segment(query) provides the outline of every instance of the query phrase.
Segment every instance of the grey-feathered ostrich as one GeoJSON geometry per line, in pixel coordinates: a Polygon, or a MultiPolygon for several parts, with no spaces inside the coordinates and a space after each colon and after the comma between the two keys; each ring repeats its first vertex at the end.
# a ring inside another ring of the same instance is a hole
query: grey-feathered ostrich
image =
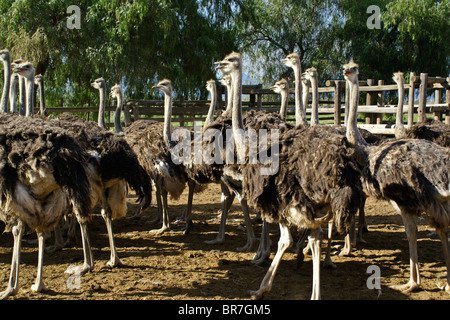
{"type": "Polygon", "coordinates": [[[25,224],[32,230],[36,230],[38,237],[39,251],[38,268],[36,282],[32,287],[32,291],[40,291],[46,289],[42,279],[43,269],[44,243],[44,233],[54,227],[63,217],[68,206],[71,205],[81,227],[85,257],[85,265],[90,264],[90,250],[86,230],[86,224],[89,218],[92,189],[96,186],[91,184],[89,177],[95,166],[90,162],[90,157],[71,135],[64,130],[53,126],[47,120],[26,118],[15,115],[0,115],[0,163],[0,217],[12,231],[14,238],[14,245],[10,279],[7,289],[0,294],[0,299],[16,294],[19,288],[19,271],[21,240],[25,224]]]}
{"type": "Polygon", "coordinates": [[[162,217],[162,225],[160,229],[152,230],[149,232],[155,234],[160,234],[170,229],[170,221],[168,213],[167,195],[174,199],[178,199],[181,195],[186,185],[187,179],[186,173],[182,164],[175,164],[172,158],[171,149],[174,144],[171,137],[172,133],[171,123],[172,105],[172,86],[170,80],[164,79],[153,87],[164,92],[165,97],[164,108],[164,123],[153,121],[141,120],[133,122],[131,125],[125,128],[125,138],[136,154],[140,163],[149,175],[152,180],[155,187],[156,196],[158,203],[158,212],[162,217]]]}
{"type": "Polygon", "coordinates": [[[364,168],[362,177],[364,190],[368,195],[389,201],[397,212],[401,215],[405,225],[405,229],[409,244],[411,277],[407,284],[393,287],[401,290],[412,291],[420,286],[420,279],[418,261],[415,217],[422,213],[427,214],[441,240],[447,269],[447,282],[444,287],[445,291],[450,292],[450,258],[447,235],[450,222],[450,150],[427,140],[419,139],[398,139],[385,141],[377,146],[368,146],[357,129],[356,122],[356,112],[359,94],[358,77],[358,65],[354,63],[344,64],[344,75],[350,87],[351,97],[351,112],[348,120],[350,129],[349,142],[354,144],[364,163],[364,168]]]}
{"type": "Polygon", "coordinates": [[[279,113],[281,117],[282,120],[286,120],[289,97],[289,85],[287,80],[286,79],[282,79],[278,81],[274,83],[274,85],[270,87],[271,90],[281,95],[281,105],[279,113]]]}
{"type": "Polygon", "coordinates": [[[450,147],[450,124],[445,124],[439,121],[429,119],[425,122],[413,124],[410,128],[405,128],[403,122],[403,112],[404,90],[404,74],[401,72],[397,72],[393,74],[393,80],[397,83],[398,89],[398,104],[396,117],[395,132],[396,138],[401,138],[424,139],[434,142],[444,147],[450,147]]]}
{"type": "MultiPolygon", "coordinates": [[[[276,270],[285,251],[293,243],[289,228],[294,227],[311,229],[309,239],[312,243],[313,265],[313,287],[312,298],[320,298],[320,226],[331,219],[335,220],[338,231],[345,232],[349,228],[359,204],[360,178],[354,153],[354,149],[349,147],[343,135],[321,134],[319,125],[309,128],[296,128],[283,132],[280,138],[279,169],[277,173],[270,175],[262,175],[262,165],[247,164],[242,166],[243,188],[249,204],[260,210],[265,218],[272,222],[279,222],[281,233],[277,252],[259,290],[252,293],[257,299],[270,290],[276,270]],[[309,167],[307,163],[315,163],[314,167],[309,167]]],[[[242,80],[242,61],[240,55],[236,54],[223,59],[221,67],[232,76],[233,90],[233,109],[232,126],[237,152],[241,156],[246,155],[246,133],[242,124],[242,104],[241,100],[242,80]]],[[[272,145],[269,152],[276,152],[276,145],[272,145]]]]}
{"type": "Polygon", "coordinates": [[[8,113],[9,111],[9,94],[11,79],[11,60],[9,51],[6,49],[2,49],[4,50],[0,50],[0,59],[3,63],[4,75],[4,84],[1,98],[0,103],[0,112],[4,113],[8,113]]]}

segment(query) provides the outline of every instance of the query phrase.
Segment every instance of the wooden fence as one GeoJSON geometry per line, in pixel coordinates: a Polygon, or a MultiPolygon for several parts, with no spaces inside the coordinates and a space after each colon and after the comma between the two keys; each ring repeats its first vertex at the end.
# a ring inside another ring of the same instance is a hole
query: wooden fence
{"type": "MultiPolygon", "coordinates": [[[[409,83],[405,83],[405,98],[403,111],[407,116],[407,126],[417,122],[422,122],[431,117],[437,120],[450,124],[450,78],[430,77],[426,73],[422,73],[418,76],[411,72],[409,83]],[[430,101],[428,97],[434,97],[434,101],[430,101]],[[446,100],[442,101],[445,93],[446,100]]],[[[393,134],[393,127],[397,105],[387,102],[386,93],[390,91],[397,91],[397,84],[387,85],[380,81],[376,82],[372,79],[360,82],[360,105],[357,112],[364,115],[364,120],[357,125],[376,134],[393,134]],[[393,113],[393,117],[382,117],[393,113]],[[365,104],[361,103],[365,95],[365,104]]],[[[339,125],[345,122],[348,103],[348,89],[345,80],[328,80],[325,87],[319,87],[319,111],[320,121],[339,125]]],[[[172,121],[176,125],[191,128],[197,123],[205,120],[210,101],[206,100],[185,101],[181,100],[173,100],[172,121]]],[[[269,89],[265,89],[260,85],[243,85],[243,110],[255,109],[270,112],[278,112],[280,105],[278,95],[269,89]]],[[[125,102],[125,107],[129,109],[133,115],[134,119],[151,118],[162,122],[164,113],[163,100],[130,100],[125,102]]],[[[81,112],[88,116],[92,112],[98,112],[98,107],[81,107],[77,108],[60,107],[56,108],[47,108],[47,112],[81,112]]],[[[218,85],[218,92],[219,99],[217,111],[223,110],[226,105],[225,87],[218,85]]],[[[288,121],[295,121],[294,112],[294,101],[290,98],[288,110],[288,121]]],[[[110,113],[115,110],[115,106],[107,106],[107,124],[113,127],[113,118],[110,113]]],[[[311,101],[307,108],[307,116],[311,115],[311,101]]],[[[293,88],[290,93],[294,93],[293,88]]]]}

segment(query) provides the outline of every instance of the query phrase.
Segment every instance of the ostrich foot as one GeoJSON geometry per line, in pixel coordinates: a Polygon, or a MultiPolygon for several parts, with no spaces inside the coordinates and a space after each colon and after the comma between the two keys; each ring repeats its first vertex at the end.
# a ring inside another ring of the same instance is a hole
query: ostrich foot
{"type": "Polygon", "coordinates": [[[270,256],[270,252],[266,252],[264,253],[256,254],[251,262],[252,263],[258,266],[262,266],[268,261],[270,256]]]}
{"type": "Polygon", "coordinates": [[[250,294],[252,300],[258,300],[262,299],[262,298],[264,294],[265,293],[270,291],[270,288],[268,287],[263,287],[258,290],[254,291],[249,291],[249,295],[250,294]]]}
{"type": "Polygon", "coordinates": [[[445,292],[450,294],[450,285],[447,283],[443,285],[436,283],[437,287],[441,290],[445,291],[445,292]]]}
{"type": "Polygon", "coordinates": [[[224,243],[224,239],[222,238],[216,237],[218,238],[216,238],[212,240],[208,240],[204,241],[205,243],[214,245],[217,244],[222,244],[224,243]]]}
{"type": "Polygon", "coordinates": [[[245,245],[241,247],[235,248],[234,251],[241,252],[249,252],[253,247],[255,243],[255,239],[251,240],[248,240],[246,244],[247,245],[245,245]]]}
{"type": "Polygon", "coordinates": [[[0,300],[3,300],[9,297],[9,296],[13,296],[17,294],[18,290],[18,288],[14,288],[10,286],[8,286],[8,287],[5,291],[1,292],[0,293],[0,300]]]}
{"type": "Polygon", "coordinates": [[[326,258],[324,261],[323,266],[325,268],[332,269],[336,269],[336,265],[334,264],[330,258],[326,258]]]}
{"type": "Polygon", "coordinates": [[[31,286],[31,290],[34,292],[48,291],[48,289],[44,284],[42,281],[41,282],[35,283],[35,284],[31,286]]]}
{"type": "Polygon", "coordinates": [[[389,288],[407,293],[408,293],[412,292],[417,289],[421,287],[420,286],[419,284],[415,282],[410,280],[407,284],[401,285],[393,285],[389,288]]]}
{"type": "Polygon", "coordinates": [[[171,227],[164,227],[164,226],[159,229],[154,229],[149,231],[149,234],[154,235],[161,235],[165,232],[171,229],[169,228],[171,227]]]}
{"type": "Polygon", "coordinates": [[[127,264],[122,262],[118,257],[110,259],[104,266],[103,266],[99,269],[112,269],[116,267],[122,267],[127,266],[127,264]]]}
{"type": "Polygon", "coordinates": [[[189,234],[192,229],[193,225],[193,224],[192,220],[187,220],[185,226],[181,229],[184,231],[184,235],[185,235],[189,234]]]}
{"type": "Polygon", "coordinates": [[[79,266],[69,266],[69,268],[64,272],[71,275],[72,274],[77,274],[81,275],[90,272],[94,267],[84,263],[83,265],[79,266]]]}

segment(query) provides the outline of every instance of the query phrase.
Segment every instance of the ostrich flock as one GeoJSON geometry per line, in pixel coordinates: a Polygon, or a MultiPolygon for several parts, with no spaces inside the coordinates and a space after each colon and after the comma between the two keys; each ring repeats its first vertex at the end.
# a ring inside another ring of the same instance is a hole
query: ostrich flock
{"type": "MultiPolygon", "coordinates": [[[[221,220],[217,237],[207,243],[223,243],[227,213],[236,196],[241,206],[246,227],[247,241],[240,251],[251,251],[256,241],[248,208],[256,209],[262,221],[262,232],[253,262],[259,264],[270,257],[269,223],[279,224],[280,234],[277,250],[258,290],[249,292],[257,300],[270,290],[283,255],[293,244],[292,230],[300,231],[301,236],[297,244],[299,260],[307,249],[311,251],[313,266],[313,282],[311,299],[320,299],[320,267],[322,228],[328,226],[328,246],[325,262],[332,264],[329,254],[333,228],[346,237],[344,252],[349,253],[365,226],[364,205],[368,196],[388,201],[403,220],[409,245],[410,263],[410,281],[396,289],[410,292],[420,287],[415,216],[425,213],[441,241],[447,269],[447,283],[441,288],[450,294],[450,254],[447,234],[450,223],[450,125],[432,121],[405,128],[402,121],[404,91],[403,72],[394,73],[393,79],[398,85],[399,101],[394,138],[381,138],[357,127],[357,113],[359,93],[358,65],[352,61],[343,65],[343,74],[350,88],[350,103],[345,126],[319,124],[318,111],[318,73],[312,66],[302,74],[300,56],[293,52],[280,61],[294,71],[295,123],[286,122],[290,83],[283,78],[270,88],[282,96],[280,112],[272,113],[257,111],[242,112],[242,59],[240,53],[232,52],[215,66],[224,73],[220,82],[226,86],[229,99],[226,109],[220,113],[215,110],[217,102],[216,80],[209,80],[206,85],[211,97],[210,109],[203,127],[202,153],[225,159],[227,146],[232,145],[234,161],[196,162],[195,146],[179,163],[172,155],[178,141],[171,123],[172,101],[171,80],[163,79],[153,87],[164,93],[164,122],[143,119],[132,121],[129,111],[124,106],[122,88],[117,84],[110,89],[110,96],[117,100],[113,131],[108,129],[105,122],[106,83],[103,78],[96,79],[91,86],[99,90],[100,100],[98,123],[83,120],[71,114],[61,114],[51,119],[46,114],[43,76],[36,75],[32,63],[20,60],[12,61],[8,49],[0,51],[4,68],[4,83],[0,106],[0,218],[14,238],[10,277],[7,289],[0,293],[2,299],[15,295],[19,289],[19,271],[22,237],[26,229],[37,232],[38,248],[38,269],[33,291],[46,290],[43,280],[43,259],[45,250],[56,250],[64,245],[59,224],[68,214],[80,225],[84,263],[71,271],[83,274],[92,270],[94,263],[87,230],[93,208],[98,205],[107,228],[111,257],[107,264],[110,268],[122,265],[115,248],[111,220],[123,218],[127,212],[127,196],[130,191],[135,193],[139,208],[136,215],[149,206],[154,192],[161,228],[150,231],[158,235],[170,229],[167,198],[178,199],[187,187],[188,199],[183,217],[186,222],[185,233],[190,231],[192,224],[191,212],[195,195],[213,183],[221,186],[221,220]],[[254,161],[249,151],[255,131],[260,142],[264,137],[271,141],[257,152],[257,160],[270,154],[270,161],[254,161]],[[310,86],[312,90],[311,117],[309,124],[305,112],[310,86]],[[55,232],[55,245],[45,248],[45,233],[55,232]],[[34,85],[39,89],[39,111],[34,112],[34,85]],[[214,130],[221,135],[205,135],[209,130],[214,130]],[[122,111],[125,119],[121,124],[122,111]]],[[[193,131],[188,133],[191,143],[197,142],[193,131]]]]}

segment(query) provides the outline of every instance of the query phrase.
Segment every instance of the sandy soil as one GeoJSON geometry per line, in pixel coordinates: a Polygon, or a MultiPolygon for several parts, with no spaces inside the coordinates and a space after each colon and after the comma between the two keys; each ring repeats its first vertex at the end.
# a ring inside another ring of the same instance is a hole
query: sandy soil
{"type": "MultiPolygon", "coordinates": [[[[249,290],[257,290],[270,264],[258,266],[251,263],[256,248],[250,252],[236,252],[234,248],[244,245],[246,240],[242,214],[236,199],[230,213],[226,231],[226,242],[220,245],[205,244],[205,240],[211,240],[216,236],[219,224],[217,217],[220,207],[220,187],[212,185],[209,189],[195,196],[193,209],[194,227],[190,234],[184,235],[180,224],[172,224],[172,230],[158,236],[149,234],[149,230],[156,227],[149,222],[156,217],[155,205],[143,212],[139,220],[120,219],[113,223],[118,254],[126,266],[112,269],[100,268],[108,261],[110,253],[105,224],[99,214],[95,213],[89,229],[95,262],[95,270],[82,276],[79,290],[67,285],[69,275],[63,272],[71,266],[82,264],[83,256],[79,235],[73,246],[45,256],[44,281],[49,291],[34,294],[30,288],[35,279],[37,260],[37,245],[30,243],[23,243],[20,270],[20,289],[17,295],[8,299],[91,300],[131,299],[136,300],[207,300],[250,299],[249,290]]],[[[412,293],[402,293],[389,288],[390,285],[407,283],[409,276],[409,261],[408,246],[401,219],[387,203],[369,199],[366,207],[369,231],[364,237],[367,243],[358,245],[349,257],[338,256],[336,249],[332,257],[336,269],[321,268],[322,299],[407,300],[447,300],[450,296],[438,289],[436,283],[443,283],[446,275],[441,246],[436,236],[428,234],[433,230],[427,224],[426,218],[418,218],[419,260],[421,264],[422,289],[412,293]],[[381,274],[381,290],[368,289],[367,280],[371,273],[367,273],[368,266],[379,266],[381,274]]],[[[296,255],[294,246],[285,254],[271,291],[263,297],[268,300],[306,300],[311,297],[312,271],[311,256],[307,254],[303,266],[296,268],[296,255]]],[[[6,288],[9,277],[12,252],[12,235],[4,232],[0,237],[0,269],[1,291],[6,288]]],[[[177,201],[170,201],[170,212],[172,221],[181,214],[185,206],[187,197],[186,193],[177,201]]],[[[278,239],[278,226],[271,226],[272,258],[275,252],[278,239]]],[[[332,245],[343,245],[343,236],[338,236],[332,245]]],[[[134,212],[135,207],[130,198],[129,215],[134,212]]],[[[261,226],[255,223],[254,227],[256,235],[260,234],[261,226]]],[[[326,240],[322,246],[322,261],[325,253],[326,240]]],[[[32,240],[35,236],[31,234],[25,237],[32,240]]],[[[49,239],[46,244],[51,244],[53,240],[49,239]]]]}

